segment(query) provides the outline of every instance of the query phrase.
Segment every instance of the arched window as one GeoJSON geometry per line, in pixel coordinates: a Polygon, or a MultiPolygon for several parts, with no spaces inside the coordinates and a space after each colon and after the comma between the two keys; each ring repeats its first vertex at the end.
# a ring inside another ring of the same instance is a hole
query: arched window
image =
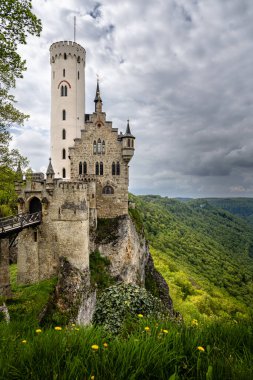
{"type": "Polygon", "coordinates": [[[103,141],[102,144],[102,154],[105,154],[105,141],[103,141]]]}
{"type": "Polygon", "coordinates": [[[116,175],[120,175],[120,164],[121,163],[117,162],[116,169],[116,175]]]}
{"type": "Polygon", "coordinates": [[[112,165],[112,175],[115,175],[116,173],[116,169],[115,162],[113,162],[112,165]]]}
{"type": "Polygon", "coordinates": [[[66,120],[66,110],[62,110],[62,120],[66,120]]]}
{"type": "Polygon", "coordinates": [[[79,175],[82,175],[82,162],[79,162],[79,175]]]}
{"type": "Polygon", "coordinates": [[[78,76],[77,74],[78,77],[78,81],[80,77],[79,71],[78,70],[78,76]]]}
{"type": "Polygon", "coordinates": [[[93,143],[93,154],[96,154],[97,150],[97,145],[95,140],[93,143]]]}
{"type": "Polygon", "coordinates": [[[97,162],[96,161],[95,170],[96,175],[99,175],[99,163],[97,162]]]}
{"type": "Polygon", "coordinates": [[[102,140],[98,139],[97,148],[97,153],[100,154],[101,154],[101,141],[102,140]]]}
{"type": "Polygon", "coordinates": [[[66,131],[64,128],[62,131],[62,139],[65,140],[66,138],[66,131]]]}
{"type": "Polygon", "coordinates": [[[85,162],[83,162],[83,174],[86,175],[87,173],[87,163],[85,162]]]}
{"type": "Polygon", "coordinates": [[[130,139],[128,139],[128,147],[132,146],[130,144],[130,139]]]}
{"type": "Polygon", "coordinates": [[[114,194],[114,189],[110,186],[108,185],[104,187],[102,191],[102,193],[107,195],[110,194],[114,194]]]}
{"type": "Polygon", "coordinates": [[[66,159],[66,151],[64,148],[62,151],[62,159],[66,159]]]}
{"type": "Polygon", "coordinates": [[[63,69],[63,77],[65,77],[65,69],[63,69]]]}
{"type": "Polygon", "coordinates": [[[68,59],[67,58],[67,54],[65,52],[64,54],[64,60],[68,59]]]}
{"type": "Polygon", "coordinates": [[[66,178],[66,170],[64,167],[62,170],[62,177],[65,178],[66,178]]]}
{"type": "Polygon", "coordinates": [[[100,175],[103,175],[103,162],[100,162],[100,175]]]}

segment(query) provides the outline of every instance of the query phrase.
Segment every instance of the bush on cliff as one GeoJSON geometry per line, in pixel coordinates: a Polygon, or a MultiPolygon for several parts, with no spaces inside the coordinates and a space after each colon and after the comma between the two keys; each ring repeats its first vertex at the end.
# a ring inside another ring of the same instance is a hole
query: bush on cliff
{"type": "Polygon", "coordinates": [[[148,315],[152,315],[156,316],[164,312],[164,308],[160,300],[152,295],[144,289],[132,284],[120,284],[112,286],[105,290],[97,302],[95,313],[93,318],[94,324],[103,325],[108,330],[114,333],[118,333],[124,322],[127,317],[137,317],[138,314],[148,315]]]}

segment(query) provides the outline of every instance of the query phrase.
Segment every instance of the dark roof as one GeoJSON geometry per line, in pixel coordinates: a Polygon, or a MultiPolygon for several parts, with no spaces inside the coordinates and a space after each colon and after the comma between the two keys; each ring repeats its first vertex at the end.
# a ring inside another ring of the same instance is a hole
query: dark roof
{"type": "Polygon", "coordinates": [[[129,122],[129,120],[127,120],[127,124],[126,131],[124,135],[124,137],[130,137],[134,138],[134,137],[131,133],[129,122]]]}
{"type": "Polygon", "coordinates": [[[94,101],[96,104],[98,101],[102,101],[102,100],[100,96],[99,79],[98,81],[97,79],[97,84],[96,93],[94,101]]]}
{"type": "Polygon", "coordinates": [[[49,174],[55,174],[52,166],[51,159],[50,157],[49,159],[49,163],[46,174],[48,175],[49,174]]]}

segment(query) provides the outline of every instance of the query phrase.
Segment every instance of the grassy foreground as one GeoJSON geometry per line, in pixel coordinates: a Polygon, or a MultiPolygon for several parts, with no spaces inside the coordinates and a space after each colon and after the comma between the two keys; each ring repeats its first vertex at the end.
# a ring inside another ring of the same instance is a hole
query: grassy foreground
{"type": "Polygon", "coordinates": [[[73,325],[63,328],[42,330],[39,326],[35,328],[25,324],[13,323],[9,325],[0,324],[0,379],[112,379],[208,379],[251,380],[253,375],[253,339],[251,326],[232,324],[213,324],[206,326],[198,326],[196,320],[190,328],[170,322],[158,322],[137,317],[129,321],[120,335],[116,336],[111,336],[102,329],[94,327],[81,328],[73,325]]]}
{"type": "Polygon", "coordinates": [[[146,379],[173,380],[185,379],[228,380],[249,380],[253,378],[253,333],[252,324],[246,321],[238,322],[231,320],[227,322],[208,322],[204,323],[195,319],[187,325],[165,320],[153,320],[140,316],[135,315],[126,321],[119,335],[112,335],[102,328],[94,327],[82,327],[73,325],[65,326],[56,326],[46,329],[38,325],[37,316],[53,288],[55,280],[46,281],[30,286],[18,286],[15,282],[15,265],[11,268],[12,276],[12,283],[14,299],[8,304],[12,320],[10,324],[0,321],[0,379],[63,380],[113,379],[140,380],[146,379]]]}

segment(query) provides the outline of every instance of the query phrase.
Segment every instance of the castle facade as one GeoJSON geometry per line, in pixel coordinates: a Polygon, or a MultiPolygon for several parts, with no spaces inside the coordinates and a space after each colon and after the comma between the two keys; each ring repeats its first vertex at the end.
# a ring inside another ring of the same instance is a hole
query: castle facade
{"type": "Polygon", "coordinates": [[[89,248],[90,232],[97,227],[97,218],[111,218],[128,214],[128,206],[129,162],[134,154],[134,146],[135,138],[131,133],[128,120],[125,133],[119,133],[117,128],[112,128],[112,121],[107,121],[103,105],[98,81],[94,101],[95,105],[93,114],[85,114],[85,65],[86,57],[85,48],[74,42],[60,41],[51,45],[50,50],[51,76],[51,140],[50,147],[51,155],[45,179],[43,174],[34,174],[25,180],[18,183],[16,189],[19,196],[19,212],[27,213],[42,212],[42,221],[40,225],[25,229],[19,234],[18,243],[18,278],[20,282],[25,283],[33,282],[53,276],[58,270],[59,257],[65,257],[75,266],[80,269],[89,269],[89,248]]]}

